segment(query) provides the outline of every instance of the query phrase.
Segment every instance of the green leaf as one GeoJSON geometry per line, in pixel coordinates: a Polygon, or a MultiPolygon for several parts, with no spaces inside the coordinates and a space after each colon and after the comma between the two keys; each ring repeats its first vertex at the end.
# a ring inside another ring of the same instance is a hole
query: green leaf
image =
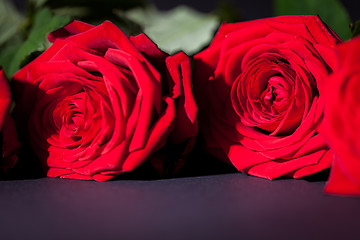
{"type": "Polygon", "coordinates": [[[8,73],[10,62],[14,55],[21,45],[22,34],[22,30],[24,18],[17,10],[14,5],[10,1],[6,0],[0,0],[0,67],[1,65],[8,76],[8,73]]]}
{"type": "Polygon", "coordinates": [[[351,34],[352,34],[351,37],[353,38],[360,35],[360,20],[358,20],[350,24],[351,34]]]}
{"type": "Polygon", "coordinates": [[[7,0],[0,0],[0,46],[2,45],[12,37],[15,35],[18,30],[21,24],[22,24],[23,18],[19,12],[16,9],[13,4],[12,4],[7,0]]]}
{"type": "Polygon", "coordinates": [[[347,12],[345,8],[340,1],[336,0],[305,0],[301,1],[297,0],[275,0],[274,3],[275,3],[274,10],[275,15],[319,15],[322,20],[344,40],[350,39],[350,32],[349,25],[351,21],[347,12]]]}
{"type": "Polygon", "coordinates": [[[34,56],[43,51],[49,46],[49,42],[48,42],[46,37],[48,33],[66,25],[70,20],[70,18],[66,16],[61,16],[57,15],[53,16],[50,10],[46,8],[43,8],[36,13],[30,32],[26,40],[17,51],[12,60],[9,67],[9,76],[11,76],[27,61],[33,59],[28,59],[29,57],[34,56]]]}
{"type": "Polygon", "coordinates": [[[142,25],[145,33],[158,45],[160,49],[172,54],[181,50],[190,55],[196,53],[210,42],[215,32],[219,25],[219,21],[217,17],[213,15],[200,13],[188,7],[183,6],[179,6],[167,12],[161,12],[153,7],[149,7],[145,9],[135,9],[127,11],[126,15],[129,19],[142,25]]]}
{"type": "Polygon", "coordinates": [[[7,76],[10,77],[10,68],[11,62],[16,53],[21,46],[22,45],[22,41],[15,39],[16,40],[3,46],[2,47],[0,53],[0,65],[4,70],[7,76]]]}

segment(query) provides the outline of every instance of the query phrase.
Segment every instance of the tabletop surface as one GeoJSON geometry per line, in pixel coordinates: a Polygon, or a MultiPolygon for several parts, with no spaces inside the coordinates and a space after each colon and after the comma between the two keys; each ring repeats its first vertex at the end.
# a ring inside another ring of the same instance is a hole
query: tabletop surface
{"type": "Polygon", "coordinates": [[[0,228],[2,239],[107,239],[267,239],[358,239],[360,218],[360,198],[331,196],[323,193],[324,181],[315,181],[283,179],[272,181],[249,176],[239,173],[229,173],[214,175],[155,180],[117,180],[106,182],[101,182],[44,178],[24,180],[14,180],[0,181],[0,193],[1,219],[0,228]]]}

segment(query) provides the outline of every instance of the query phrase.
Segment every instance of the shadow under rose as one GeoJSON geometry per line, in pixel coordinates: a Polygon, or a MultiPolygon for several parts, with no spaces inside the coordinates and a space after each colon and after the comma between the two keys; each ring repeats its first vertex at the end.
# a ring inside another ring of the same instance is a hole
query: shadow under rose
{"type": "Polygon", "coordinates": [[[28,123],[35,101],[37,94],[46,94],[34,85],[28,83],[12,81],[11,84],[13,99],[15,102],[15,106],[11,114],[15,122],[17,131],[18,138],[21,144],[21,146],[18,152],[18,158],[17,162],[13,168],[9,170],[6,179],[16,180],[25,179],[34,179],[38,178],[45,177],[45,175],[40,162],[30,145],[30,141],[28,133],[28,127],[32,127],[28,123]],[[22,108],[21,112],[16,106],[16,105],[20,99],[27,102],[30,107],[26,108],[22,108]],[[26,91],[26,93],[23,97],[23,95],[26,91]]]}

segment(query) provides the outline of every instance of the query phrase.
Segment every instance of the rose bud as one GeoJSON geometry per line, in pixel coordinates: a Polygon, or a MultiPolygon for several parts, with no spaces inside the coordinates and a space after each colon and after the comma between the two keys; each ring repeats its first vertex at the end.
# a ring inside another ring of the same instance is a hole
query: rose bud
{"type": "MultiPolygon", "coordinates": [[[[66,178],[105,181],[125,172],[131,172],[149,159],[166,144],[170,143],[185,149],[189,147],[186,143],[192,141],[197,132],[197,124],[196,120],[197,108],[193,98],[191,86],[191,71],[189,58],[182,52],[172,56],[162,52],[144,33],[134,37],[128,37],[111,22],[107,21],[97,27],[79,21],[75,21],[50,34],[48,38],[53,45],[32,62],[17,72],[13,78],[17,99],[15,111],[16,120],[26,133],[25,137],[30,143],[37,156],[41,161],[47,176],[66,178]]],[[[155,160],[158,170],[159,161],[155,160]]]]}
{"type": "Polygon", "coordinates": [[[211,154],[232,164],[241,172],[268,179],[273,179],[281,177],[300,178],[316,173],[330,167],[332,156],[324,140],[318,133],[318,128],[323,116],[323,90],[327,77],[337,65],[335,45],[341,41],[317,16],[281,16],[270,18],[222,25],[208,48],[195,55],[195,71],[194,75],[195,93],[199,108],[199,124],[205,148],[211,154]]]}
{"type": "Polygon", "coordinates": [[[324,118],[323,124],[321,126],[320,131],[326,138],[334,154],[334,160],[331,169],[329,179],[325,188],[326,193],[352,195],[356,195],[360,196],[360,130],[359,122],[360,118],[360,100],[359,96],[360,86],[360,37],[358,37],[338,46],[339,69],[332,74],[329,78],[326,87],[324,118]]]}

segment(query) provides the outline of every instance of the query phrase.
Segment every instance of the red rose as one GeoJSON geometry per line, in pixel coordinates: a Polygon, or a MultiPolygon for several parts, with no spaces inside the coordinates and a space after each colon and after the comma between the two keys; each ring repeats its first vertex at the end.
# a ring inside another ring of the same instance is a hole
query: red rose
{"type": "Polygon", "coordinates": [[[335,156],[332,166],[328,182],[326,186],[325,191],[329,193],[342,194],[353,194],[360,195],[360,128],[359,124],[360,118],[360,100],[359,96],[360,86],[360,36],[354,39],[338,46],[339,65],[339,69],[331,75],[326,86],[326,92],[324,116],[324,120],[321,129],[321,133],[324,134],[335,156]]]}
{"type": "Polygon", "coordinates": [[[125,172],[131,171],[139,166],[166,143],[168,138],[175,144],[183,143],[195,136],[197,131],[196,118],[197,109],[192,95],[190,78],[191,72],[189,59],[183,52],[170,57],[159,49],[144,33],[134,37],[127,37],[114,25],[107,21],[97,27],[81,22],[75,21],[64,27],[50,34],[49,39],[54,44],[40,56],[13,76],[19,98],[16,106],[15,113],[18,122],[23,122],[33,149],[42,162],[48,176],[55,177],[104,181],[125,172]]]}
{"type": "Polygon", "coordinates": [[[323,139],[316,131],[323,115],[322,87],[328,75],[337,64],[335,45],[341,41],[317,16],[283,16],[272,18],[222,25],[209,47],[195,56],[195,95],[198,101],[200,126],[207,150],[216,156],[232,163],[238,170],[255,176],[272,179],[282,176],[300,178],[330,167],[331,155],[323,139]]]}
{"type": "Polygon", "coordinates": [[[11,94],[7,79],[4,72],[0,66],[0,145],[1,149],[0,168],[0,173],[6,173],[7,169],[14,167],[17,161],[17,157],[16,153],[20,145],[17,138],[16,128],[13,120],[10,116],[9,111],[12,99],[11,98],[11,94]]]}

